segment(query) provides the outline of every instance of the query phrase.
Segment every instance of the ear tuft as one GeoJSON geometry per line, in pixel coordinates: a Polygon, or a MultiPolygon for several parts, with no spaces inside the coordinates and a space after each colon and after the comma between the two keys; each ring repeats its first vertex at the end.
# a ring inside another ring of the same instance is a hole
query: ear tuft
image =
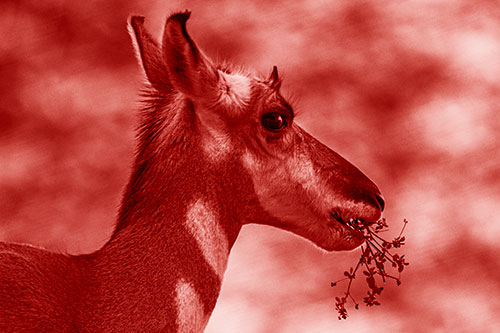
{"type": "Polygon", "coordinates": [[[163,58],[161,52],[160,47],[157,42],[146,30],[144,26],[145,17],[140,16],[131,16],[128,21],[128,28],[136,53],[139,63],[143,69],[150,84],[158,91],[167,92],[171,90],[171,86],[169,82],[168,73],[166,68],[163,62],[163,58]]]}
{"type": "MultiPolygon", "coordinates": [[[[167,26],[170,28],[169,31],[172,35],[175,35],[174,29],[175,30],[179,29],[173,25],[171,24],[173,23],[178,24],[180,26],[180,30],[183,36],[190,44],[194,44],[189,35],[186,28],[186,23],[192,13],[187,10],[184,12],[174,14],[168,18],[167,22],[167,26]]],[[[197,56],[197,54],[194,55],[197,56]]]]}
{"type": "Polygon", "coordinates": [[[192,98],[212,98],[217,93],[215,90],[217,83],[217,73],[210,60],[198,48],[187,32],[186,23],[191,14],[188,10],[184,12],[172,15],[167,19],[164,30],[162,48],[163,57],[172,83],[175,89],[192,98]]]}
{"type": "Polygon", "coordinates": [[[129,23],[131,24],[135,31],[136,30],[137,30],[140,24],[142,27],[143,23],[144,25],[145,17],[141,16],[131,16],[129,19],[129,23]]]}
{"type": "Polygon", "coordinates": [[[188,10],[186,10],[183,12],[177,13],[170,16],[168,20],[171,20],[176,21],[180,24],[185,27],[185,25],[191,14],[192,13],[188,10]]]}
{"type": "Polygon", "coordinates": [[[187,10],[185,12],[177,13],[172,15],[168,18],[165,26],[165,30],[163,40],[163,47],[167,43],[169,43],[175,47],[178,48],[177,52],[182,52],[179,47],[179,46],[184,44],[183,39],[187,42],[193,54],[195,62],[198,60],[198,50],[194,42],[189,35],[186,27],[186,23],[192,13],[187,10]]]}

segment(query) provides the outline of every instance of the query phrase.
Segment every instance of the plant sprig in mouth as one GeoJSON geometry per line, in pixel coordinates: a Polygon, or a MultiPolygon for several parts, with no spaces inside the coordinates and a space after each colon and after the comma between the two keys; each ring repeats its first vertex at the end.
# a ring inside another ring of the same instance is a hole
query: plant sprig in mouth
{"type": "Polygon", "coordinates": [[[350,229],[363,233],[363,228],[367,228],[373,224],[377,223],[381,220],[375,222],[371,222],[358,219],[352,218],[346,221],[337,213],[335,212],[330,212],[330,215],[338,222],[344,226],[350,229]]]}
{"type": "Polygon", "coordinates": [[[385,218],[372,223],[357,219],[351,219],[347,221],[342,220],[337,214],[331,213],[334,218],[342,224],[350,228],[362,233],[365,240],[365,244],[361,246],[361,256],[355,267],[351,267],[349,271],[344,272],[345,277],[330,284],[333,288],[338,282],[348,280],[348,286],[344,296],[335,298],[336,302],[335,304],[339,320],[347,318],[348,314],[345,305],[350,298],[358,310],[359,305],[351,294],[351,286],[357,272],[362,266],[366,281],[369,288],[367,297],[364,297],[363,301],[367,306],[380,305],[377,298],[383,291],[383,287],[379,287],[376,276],[379,276],[383,283],[390,279],[395,280],[398,287],[401,283],[401,274],[404,269],[409,263],[405,261],[404,255],[397,254],[392,250],[402,247],[405,241],[403,234],[405,228],[408,221],[404,218],[402,229],[398,236],[389,242],[378,235],[380,232],[389,230],[385,218]],[[390,263],[393,268],[397,268],[398,273],[397,277],[387,273],[385,264],[390,263]]]}

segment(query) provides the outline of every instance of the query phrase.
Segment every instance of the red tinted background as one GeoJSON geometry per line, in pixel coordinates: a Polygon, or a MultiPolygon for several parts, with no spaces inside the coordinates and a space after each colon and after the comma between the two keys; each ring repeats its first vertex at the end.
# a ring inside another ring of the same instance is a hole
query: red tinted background
{"type": "MultiPolygon", "coordinates": [[[[345,321],[337,321],[333,297],[342,293],[343,287],[331,288],[329,284],[357,261],[359,252],[323,254],[309,243],[283,231],[263,226],[245,226],[231,254],[221,296],[206,332],[318,331],[346,330],[369,331],[488,330],[500,324],[500,260],[494,256],[498,251],[500,201],[500,6],[494,1],[306,1],[293,3],[282,1],[149,1],[3,1],[0,9],[0,239],[41,245],[53,250],[81,253],[97,249],[108,239],[133,157],[138,93],[142,80],[125,27],[128,14],[146,15],[148,29],[159,38],[165,17],[173,11],[189,9],[194,13],[188,24],[192,36],[207,54],[268,73],[275,63],[285,78],[283,90],[297,97],[298,123],[367,173],[380,187],[387,201],[385,215],[396,235],[404,217],[411,221],[406,230],[407,244],[403,250],[411,264],[404,273],[400,288],[389,284],[380,299],[383,306],[369,309],[363,306],[345,321]]],[[[366,288],[360,278],[354,295],[361,301],[366,288]]]]}

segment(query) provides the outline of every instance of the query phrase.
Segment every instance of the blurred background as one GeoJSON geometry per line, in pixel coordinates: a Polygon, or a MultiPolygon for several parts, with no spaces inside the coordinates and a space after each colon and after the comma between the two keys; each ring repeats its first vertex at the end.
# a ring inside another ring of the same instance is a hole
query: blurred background
{"type": "MultiPolygon", "coordinates": [[[[459,0],[455,1],[312,1],[120,1],[2,0],[0,10],[0,240],[30,243],[74,254],[90,252],[102,246],[110,234],[133,158],[136,117],[142,80],[126,30],[128,14],[144,15],[150,32],[159,39],[166,15],[189,8],[193,13],[188,25],[191,36],[210,56],[253,68],[266,76],[276,64],[285,79],[283,89],[286,95],[293,95],[300,125],[360,168],[380,187],[387,201],[385,215],[392,229],[386,236],[398,235],[404,218],[410,220],[405,232],[407,243],[402,250],[411,264],[403,273],[401,286],[389,283],[380,298],[381,306],[370,309],[362,304],[357,312],[349,304],[350,318],[338,321],[333,298],[342,295],[345,285],[330,288],[330,282],[343,277],[343,271],[356,264],[360,251],[325,254],[304,240],[277,229],[254,225],[244,227],[231,255],[220,298],[206,332],[262,332],[493,331],[500,328],[500,259],[495,257],[500,248],[500,38],[500,4],[496,1],[459,0]]],[[[360,276],[352,288],[359,303],[368,289],[360,276]]]]}

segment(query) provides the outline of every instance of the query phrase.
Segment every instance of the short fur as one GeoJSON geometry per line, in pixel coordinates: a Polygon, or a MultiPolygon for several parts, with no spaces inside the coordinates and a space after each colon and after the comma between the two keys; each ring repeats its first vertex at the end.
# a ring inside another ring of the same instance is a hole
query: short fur
{"type": "MultiPolygon", "coordinates": [[[[220,102],[223,93],[231,89],[230,80],[221,80],[221,75],[229,75],[229,69],[212,64],[187,33],[186,24],[190,14],[185,12],[172,15],[167,19],[162,45],[158,44],[144,28],[144,17],[131,17],[129,27],[139,60],[146,77],[145,106],[141,113],[136,158],[122,202],[115,230],[111,238],[102,248],[91,254],[76,256],[65,255],[26,245],[0,243],[0,331],[15,332],[151,332],[202,331],[217,301],[228,256],[242,225],[249,223],[269,224],[296,233],[326,250],[348,250],[360,245],[363,240],[329,216],[332,211],[343,217],[355,217],[373,220],[380,218],[380,195],[377,187],[356,168],[294,124],[294,112],[279,92],[281,81],[275,66],[269,79],[261,79],[242,73],[251,86],[243,104],[238,97],[220,102]],[[283,127],[275,131],[262,121],[262,116],[270,114],[283,121],[283,127]],[[207,145],[214,151],[224,151],[215,157],[206,149],[207,145]]],[[[246,88],[239,85],[239,95],[246,95],[246,88]]]]}

